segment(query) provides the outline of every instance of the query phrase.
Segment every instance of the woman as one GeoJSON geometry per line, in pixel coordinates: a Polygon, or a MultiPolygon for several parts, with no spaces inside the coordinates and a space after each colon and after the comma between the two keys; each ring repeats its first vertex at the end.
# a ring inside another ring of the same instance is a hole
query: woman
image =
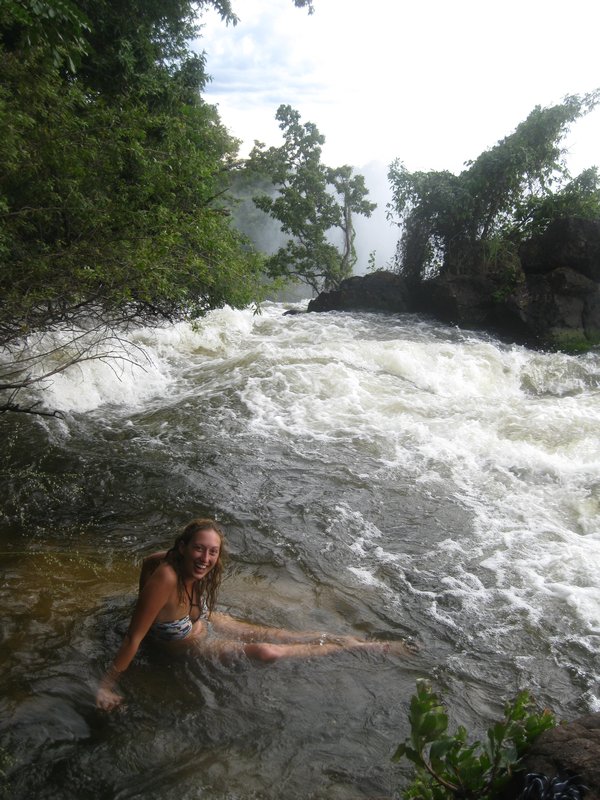
{"type": "MultiPolygon", "coordinates": [[[[213,612],[223,572],[224,536],[219,524],[210,519],[196,519],[189,523],[169,551],[153,554],[144,561],[141,572],[138,598],[127,634],[111,665],[100,681],[96,699],[97,707],[108,712],[121,704],[124,698],[115,691],[118,678],[129,666],[146,636],[169,649],[195,642],[206,652],[218,655],[223,661],[243,654],[254,660],[266,662],[293,656],[325,655],[341,649],[367,648],[371,650],[390,650],[390,643],[362,641],[353,637],[331,637],[317,633],[296,633],[240,622],[227,615],[213,612]],[[205,642],[209,618],[213,629],[229,638],[205,642]]],[[[397,643],[405,653],[411,651],[404,644],[397,643]]]]}

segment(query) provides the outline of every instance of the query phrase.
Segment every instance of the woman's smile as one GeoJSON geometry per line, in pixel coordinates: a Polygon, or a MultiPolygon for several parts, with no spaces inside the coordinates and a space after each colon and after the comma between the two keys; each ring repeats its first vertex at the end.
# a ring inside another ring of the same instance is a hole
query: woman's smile
{"type": "Polygon", "coordinates": [[[196,532],[185,545],[180,545],[180,551],[183,558],[183,563],[186,573],[195,580],[199,580],[205,577],[217,562],[220,553],[221,545],[221,541],[219,535],[213,529],[203,529],[196,532]]]}

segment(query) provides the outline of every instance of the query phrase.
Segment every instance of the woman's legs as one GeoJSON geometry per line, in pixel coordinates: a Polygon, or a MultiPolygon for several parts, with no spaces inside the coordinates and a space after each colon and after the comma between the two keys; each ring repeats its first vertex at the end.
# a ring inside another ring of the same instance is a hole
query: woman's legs
{"type": "Polygon", "coordinates": [[[321,641],[309,643],[277,643],[260,641],[210,640],[202,639],[197,641],[197,645],[203,654],[214,656],[224,663],[233,662],[244,656],[255,662],[270,663],[283,659],[320,657],[345,652],[363,652],[407,655],[415,651],[402,642],[365,641],[347,637],[343,640],[331,640],[321,636],[321,641]]]}
{"type": "Polygon", "coordinates": [[[402,642],[363,641],[347,637],[347,641],[343,642],[326,639],[317,643],[295,644],[277,644],[260,642],[254,643],[246,643],[242,645],[245,655],[252,660],[270,662],[285,658],[307,658],[325,656],[336,653],[364,651],[374,653],[392,653],[405,655],[410,652],[402,642]],[[402,644],[402,648],[397,647],[402,644]]]}
{"type": "Polygon", "coordinates": [[[416,646],[402,641],[387,641],[365,640],[353,636],[343,635],[339,636],[317,632],[296,632],[283,629],[267,627],[241,621],[223,613],[213,612],[210,619],[210,626],[218,636],[217,638],[202,636],[196,639],[196,643],[203,653],[214,656],[225,663],[236,660],[243,656],[258,662],[268,663],[287,658],[309,658],[329,655],[346,651],[365,651],[373,653],[385,653],[405,656],[415,652],[416,646]]]}
{"type": "Polygon", "coordinates": [[[263,626],[241,621],[223,613],[213,612],[210,619],[215,631],[221,634],[246,642],[301,644],[308,644],[321,645],[325,643],[332,644],[346,645],[350,646],[363,641],[353,636],[337,636],[321,632],[309,631],[298,632],[276,628],[263,626]]]}

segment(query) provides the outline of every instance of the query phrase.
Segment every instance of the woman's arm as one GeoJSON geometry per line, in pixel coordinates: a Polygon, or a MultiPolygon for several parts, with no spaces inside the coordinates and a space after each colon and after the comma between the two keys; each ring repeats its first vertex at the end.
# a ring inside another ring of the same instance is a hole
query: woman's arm
{"type": "Polygon", "coordinates": [[[96,697],[96,705],[103,710],[112,710],[123,701],[123,697],[114,691],[119,677],[128,667],[134,658],[145,635],[161,610],[167,602],[173,590],[176,586],[176,576],[171,568],[158,569],[155,567],[153,573],[147,578],[138,598],[132,617],[128,631],[111,665],[101,679],[96,697]]]}

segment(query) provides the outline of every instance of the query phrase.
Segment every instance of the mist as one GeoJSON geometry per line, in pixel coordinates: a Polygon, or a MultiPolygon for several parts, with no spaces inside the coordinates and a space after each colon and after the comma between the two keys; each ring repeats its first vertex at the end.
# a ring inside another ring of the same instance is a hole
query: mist
{"type": "Polygon", "coordinates": [[[377,207],[369,218],[354,214],[353,221],[356,234],[355,245],[357,256],[354,274],[361,275],[368,271],[370,253],[375,252],[375,264],[378,269],[391,269],[400,232],[398,226],[390,222],[386,217],[387,207],[392,198],[392,194],[387,175],[389,166],[380,161],[371,161],[367,165],[355,169],[355,173],[362,174],[369,192],[369,201],[377,203],[377,207]]]}
{"type": "MultiPolygon", "coordinates": [[[[393,199],[387,175],[389,166],[381,161],[374,160],[359,168],[353,167],[353,174],[363,174],[369,193],[367,200],[378,205],[369,218],[356,214],[352,215],[356,235],[355,244],[357,259],[353,274],[364,275],[369,270],[371,254],[374,254],[374,264],[377,269],[391,269],[399,236],[398,226],[389,221],[386,216],[388,203],[393,199]]],[[[281,247],[285,246],[289,236],[283,233],[278,222],[255,206],[252,197],[256,194],[263,192],[276,195],[272,188],[263,183],[253,186],[235,187],[233,193],[236,198],[236,202],[231,212],[234,225],[251,240],[256,248],[267,255],[272,255],[281,247]]],[[[326,238],[337,247],[342,247],[342,237],[340,232],[332,229],[326,238]]],[[[292,284],[291,289],[294,297],[311,297],[311,289],[306,286],[304,292],[292,284]]]]}

